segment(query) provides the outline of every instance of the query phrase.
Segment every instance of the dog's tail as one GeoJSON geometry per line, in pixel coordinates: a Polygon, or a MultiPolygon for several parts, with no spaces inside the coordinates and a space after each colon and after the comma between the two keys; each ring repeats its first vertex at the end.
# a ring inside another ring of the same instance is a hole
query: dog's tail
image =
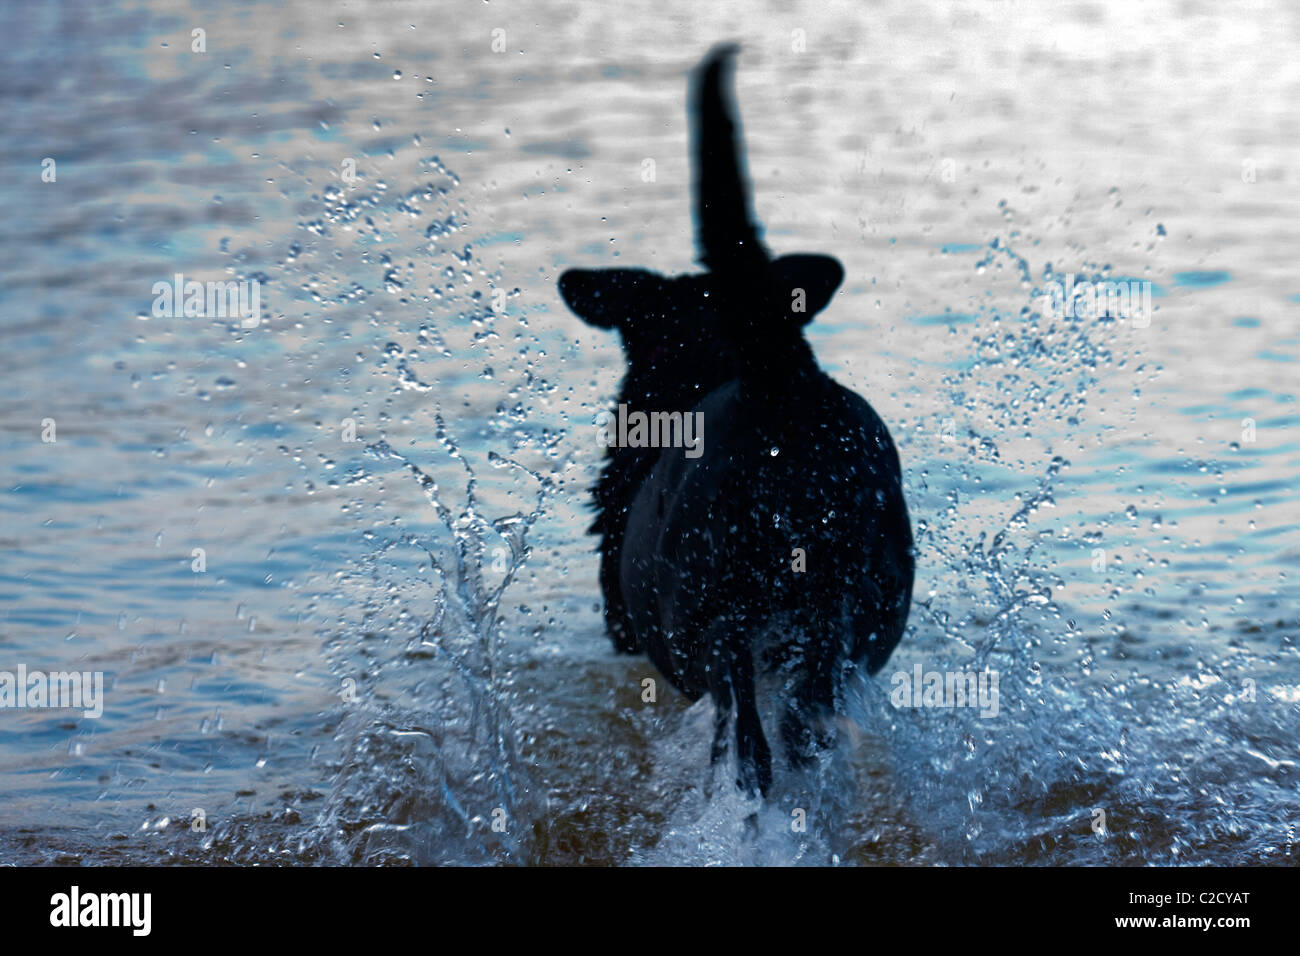
{"type": "MultiPolygon", "coordinates": [[[[692,72],[690,99],[692,126],[696,235],[699,259],[725,286],[768,297],[767,306],[776,305],[776,311],[787,313],[794,327],[805,324],[828,304],[844,277],[843,267],[832,257],[813,254],[786,255],[774,259],[762,241],[761,230],[752,211],[751,194],[744,144],[732,88],[733,61],[740,48],[736,43],[717,44],[692,72]]],[[[736,333],[742,339],[750,338],[756,330],[745,329],[736,333]]],[[[771,312],[766,306],[758,311],[771,312]]]]}
{"type": "Polygon", "coordinates": [[[733,59],[740,49],[736,43],[716,45],[693,71],[690,97],[693,147],[696,235],[699,261],[713,272],[739,274],[751,269],[765,267],[770,258],[761,240],[759,227],[752,212],[743,140],[740,133],[731,82],[733,59]]]}

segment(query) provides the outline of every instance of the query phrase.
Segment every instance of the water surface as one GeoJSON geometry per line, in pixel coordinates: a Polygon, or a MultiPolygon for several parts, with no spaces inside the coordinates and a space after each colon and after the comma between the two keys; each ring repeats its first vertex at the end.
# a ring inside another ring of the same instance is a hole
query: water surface
{"type": "Polygon", "coordinates": [[[568,863],[1223,864],[1295,862],[1300,819],[1297,494],[1300,282],[1295,275],[1300,18],[1288,4],[1071,4],[1051,13],[1025,3],[756,4],[746,17],[689,3],[186,3],[6,5],[1,83],[5,255],[0,260],[0,669],[104,671],[105,712],[0,710],[0,862],[568,863]],[[834,253],[849,277],[809,336],[827,370],[871,400],[898,441],[919,551],[910,631],[879,681],[861,690],[844,779],[790,785],[747,833],[744,802],[706,773],[711,715],[667,690],[643,702],[644,661],[613,656],[602,633],[586,496],[601,454],[592,422],[618,386],[618,343],[567,314],[554,281],[570,265],[692,269],[684,74],[713,42],[743,42],[737,77],[759,212],[774,250],[834,253]],[[1066,275],[1152,282],[1151,323],[1042,316],[1038,296],[1066,275]],[[888,679],[916,666],[999,672],[1001,711],[893,708],[888,679]],[[152,315],[153,284],[178,274],[260,282],[261,321],[152,315]],[[792,809],[809,813],[808,833],[790,832],[792,809]]]}

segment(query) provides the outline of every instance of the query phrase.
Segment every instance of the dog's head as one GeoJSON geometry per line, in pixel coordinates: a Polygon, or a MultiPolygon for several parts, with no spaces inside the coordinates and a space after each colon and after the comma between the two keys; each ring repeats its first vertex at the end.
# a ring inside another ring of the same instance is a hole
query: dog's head
{"type": "Polygon", "coordinates": [[[646,408],[669,410],[688,408],[711,390],[734,376],[735,363],[720,323],[718,311],[712,306],[707,274],[667,277],[648,270],[615,268],[594,270],[574,269],[566,271],[559,280],[559,289],[569,308],[589,325],[620,332],[627,365],[622,396],[646,408]]]}

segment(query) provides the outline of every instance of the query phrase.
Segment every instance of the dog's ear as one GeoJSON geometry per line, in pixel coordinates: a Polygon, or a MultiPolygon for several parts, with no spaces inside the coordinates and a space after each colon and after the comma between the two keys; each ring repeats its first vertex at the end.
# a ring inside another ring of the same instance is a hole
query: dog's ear
{"type": "Polygon", "coordinates": [[[812,254],[783,255],[772,262],[770,269],[775,294],[784,297],[784,301],[792,316],[802,324],[807,324],[815,315],[826,307],[844,279],[843,266],[834,257],[812,254]]]}
{"type": "Polygon", "coordinates": [[[645,313],[653,296],[662,289],[664,279],[652,272],[641,269],[610,268],[594,270],[570,269],[559,278],[558,287],[569,308],[588,324],[602,328],[622,328],[629,319],[645,313]]]}

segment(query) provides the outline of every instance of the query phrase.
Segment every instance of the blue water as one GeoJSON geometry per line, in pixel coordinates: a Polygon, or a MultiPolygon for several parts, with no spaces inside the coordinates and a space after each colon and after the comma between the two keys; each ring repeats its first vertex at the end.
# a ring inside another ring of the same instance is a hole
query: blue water
{"type": "Polygon", "coordinates": [[[1171,864],[1293,863],[1300,858],[1300,654],[1297,650],[1300,282],[1294,270],[1300,161],[1293,72],[1300,22],[1285,3],[1243,19],[1209,4],[1076,5],[1057,15],[1015,5],[762,6],[744,19],[693,4],[632,2],[613,9],[493,0],[485,4],[187,3],[4,5],[4,255],[0,260],[0,669],[103,671],[105,712],[0,709],[0,862],[1171,864]],[[844,747],[813,779],[785,781],[751,833],[750,806],[706,768],[712,719],[667,689],[643,701],[648,663],[614,656],[602,632],[586,495],[600,459],[593,420],[615,392],[621,365],[616,341],[567,314],[554,285],[571,264],[692,269],[684,73],[716,39],[743,41],[737,78],[760,214],[774,250],[834,253],[849,279],[808,333],[826,369],[872,401],[899,443],[919,553],[910,633],[878,680],[857,688],[844,747]],[[892,706],[889,679],[916,666],[998,672],[1000,712],[892,706]],[[1036,305],[1063,276],[1152,282],[1151,324],[1120,318],[1052,319],[1036,305]],[[259,281],[262,312],[254,329],[233,318],[155,316],[153,283],[186,279],[259,281]]]}

